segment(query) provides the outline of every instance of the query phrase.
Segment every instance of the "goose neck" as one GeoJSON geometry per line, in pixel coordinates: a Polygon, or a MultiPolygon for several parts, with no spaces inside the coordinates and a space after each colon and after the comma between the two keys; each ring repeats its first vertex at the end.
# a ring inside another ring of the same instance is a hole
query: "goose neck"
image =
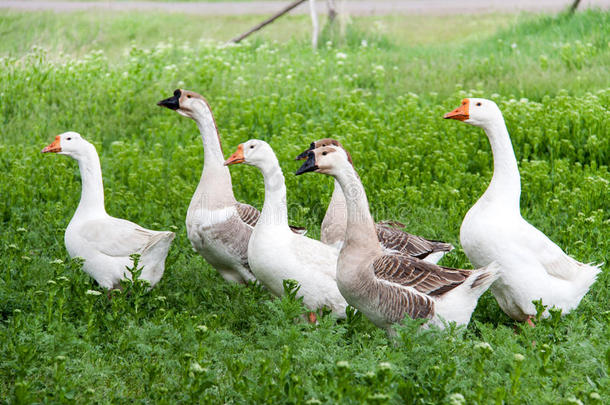
{"type": "Polygon", "coordinates": [[[489,139],[493,155],[494,169],[492,179],[489,186],[484,195],[487,199],[491,200],[496,204],[500,204],[514,209],[519,210],[520,189],[520,177],[517,162],[511,142],[509,134],[503,119],[499,119],[484,127],[484,129],[489,139]]]}
{"type": "Polygon", "coordinates": [[[338,180],[334,178],[334,188],[331,199],[325,214],[323,221],[323,227],[325,223],[326,224],[341,225],[345,226],[346,222],[347,214],[346,202],[345,197],[340,184],[338,180]]]}
{"type": "Polygon", "coordinates": [[[81,155],[76,157],[79,167],[82,185],[81,198],[77,209],[77,213],[86,213],[88,216],[98,214],[105,215],[103,182],[100,162],[99,157],[93,145],[81,155]]]}
{"type": "Polygon", "coordinates": [[[201,135],[204,151],[204,163],[201,177],[197,192],[200,194],[206,207],[212,209],[223,208],[231,205],[235,203],[235,199],[233,195],[231,177],[228,167],[224,166],[224,160],[222,148],[216,124],[210,108],[206,103],[205,107],[197,111],[194,117],[201,135]]]}
{"type": "Polygon", "coordinates": [[[259,168],[263,174],[265,195],[264,204],[258,224],[277,226],[279,225],[288,227],[287,208],[285,179],[276,157],[273,155],[273,159],[269,159],[262,165],[259,168]]]}
{"type": "Polygon", "coordinates": [[[339,171],[335,177],[338,181],[344,195],[347,217],[346,237],[341,254],[349,254],[352,250],[359,253],[366,252],[376,254],[380,254],[381,250],[375,229],[375,225],[371,215],[367,197],[363,186],[357,174],[351,165],[347,165],[343,169],[339,171]]]}

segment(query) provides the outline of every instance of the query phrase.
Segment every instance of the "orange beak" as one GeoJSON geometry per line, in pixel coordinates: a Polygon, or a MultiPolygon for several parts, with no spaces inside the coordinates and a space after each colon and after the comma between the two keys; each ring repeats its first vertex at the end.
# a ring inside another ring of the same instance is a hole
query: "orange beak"
{"type": "Polygon", "coordinates": [[[443,118],[448,119],[455,119],[460,121],[464,121],[468,119],[469,119],[469,99],[463,99],[461,105],[457,108],[449,113],[445,114],[443,118]]]}
{"type": "Polygon", "coordinates": [[[225,166],[242,163],[245,161],[243,150],[243,144],[239,144],[236,151],[227,159],[224,163],[225,166]]]}
{"type": "Polygon", "coordinates": [[[60,135],[56,136],[54,141],[49,145],[42,149],[41,153],[54,153],[61,152],[60,139],[60,135]]]}

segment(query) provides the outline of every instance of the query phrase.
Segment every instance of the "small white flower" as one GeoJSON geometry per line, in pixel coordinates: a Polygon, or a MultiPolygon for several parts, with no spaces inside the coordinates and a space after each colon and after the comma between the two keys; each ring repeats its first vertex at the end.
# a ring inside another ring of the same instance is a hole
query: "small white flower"
{"type": "Polygon", "coordinates": [[[340,52],[339,52],[335,55],[337,59],[345,59],[347,58],[347,54],[340,52]]]}
{"type": "Polygon", "coordinates": [[[516,49],[517,48],[517,44],[516,43],[512,43],[511,46],[512,49],[516,49]]]}
{"type": "Polygon", "coordinates": [[[478,342],[474,347],[478,350],[485,352],[485,351],[492,352],[493,352],[493,350],[490,344],[486,342],[478,342]]]}
{"type": "Polygon", "coordinates": [[[515,353],[514,355],[514,359],[516,362],[520,362],[524,361],[525,357],[525,356],[519,353],[515,353]]]}
{"type": "Polygon", "coordinates": [[[461,405],[466,403],[466,401],[464,397],[461,393],[454,393],[449,396],[449,403],[452,405],[461,405]]]}
{"type": "Polygon", "coordinates": [[[388,370],[392,368],[392,367],[391,363],[387,362],[382,362],[380,363],[379,364],[379,368],[383,370],[388,370]]]}
{"type": "Polygon", "coordinates": [[[369,45],[368,44],[367,40],[363,39],[361,42],[361,47],[365,48],[369,45]]]}
{"type": "Polygon", "coordinates": [[[195,328],[199,331],[203,332],[207,332],[208,330],[207,326],[205,325],[199,325],[195,328]]]}
{"type": "Polygon", "coordinates": [[[100,291],[94,290],[87,290],[85,293],[86,295],[97,296],[101,295],[102,293],[100,291]]]}
{"type": "Polygon", "coordinates": [[[349,362],[344,360],[340,360],[342,361],[338,361],[336,364],[338,368],[349,368],[350,366],[349,362]]]}
{"type": "Polygon", "coordinates": [[[201,366],[198,362],[192,362],[190,366],[190,370],[196,373],[200,373],[206,371],[206,369],[201,366]]]}

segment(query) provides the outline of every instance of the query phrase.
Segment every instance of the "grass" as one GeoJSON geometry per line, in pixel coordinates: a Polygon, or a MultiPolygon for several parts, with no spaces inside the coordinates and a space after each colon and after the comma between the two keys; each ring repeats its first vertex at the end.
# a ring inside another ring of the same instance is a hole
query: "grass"
{"type": "MultiPolygon", "coordinates": [[[[393,346],[382,332],[356,314],[343,323],[324,316],[317,327],[294,321],[305,310],[294,298],[273,299],[260,288],[229,285],[191,249],[184,230],[185,211],[201,172],[203,152],[195,124],[154,104],[180,86],[203,93],[212,104],[227,154],[247,138],[264,138],[274,147],[286,174],[291,222],[305,225],[317,237],[332,181],[320,176],[291,176],[298,165],[291,159],[315,139],[333,135],[350,148],[377,218],[400,219],[412,232],[458,244],[460,220],[489,183],[492,162],[488,143],[481,130],[440,118],[466,95],[493,98],[503,110],[520,166],[523,185],[522,206],[523,215],[577,259],[586,262],[609,262],[610,240],[608,186],[610,88],[607,84],[609,13],[587,12],[570,17],[521,16],[515,24],[507,17],[495,17],[504,27],[495,33],[490,23],[479,32],[465,26],[449,41],[443,19],[434,19],[427,38],[404,40],[378,28],[398,26],[396,19],[358,19],[343,39],[328,31],[317,54],[308,47],[306,17],[293,19],[298,38],[279,42],[265,36],[235,47],[199,40],[205,20],[188,32],[177,16],[119,14],[116,20],[110,15],[3,14],[1,19],[0,117],[2,121],[0,208],[0,390],[6,403],[57,402],[97,402],[306,403],[607,403],[610,399],[610,278],[606,269],[578,309],[569,315],[540,321],[535,329],[517,325],[504,315],[489,292],[482,297],[468,328],[420,331],[418,322],[407,321],[399,329],[399,346],[393,346]],[[102,160],[108,212],[156,229],[173,229],[177,234],[162,282],[147,295],[136,284],[130,293],[109,299],[88,291],[99,290],[65,251],[62,234],[78,202],[80,186],[77,164],[63,156],[43,156],[38,152],[58,133],[74,129],[96,144],[102,160]],[[72,38],[63,35],[68,18],[75,27],[72,38]]],[[[232,170],[237,198],[262,207],[262,179],[254,167],[237,167],[232,170]]],[[[471,266],[459,248],[442,262],[452,266],[471,266]]],[[[427,19],[407,20],[415,28],[426,25],[427,19]]]]}

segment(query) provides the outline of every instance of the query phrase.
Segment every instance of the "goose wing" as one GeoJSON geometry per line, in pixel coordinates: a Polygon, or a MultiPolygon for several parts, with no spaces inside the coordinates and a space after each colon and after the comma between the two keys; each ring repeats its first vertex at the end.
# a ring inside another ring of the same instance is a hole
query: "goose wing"
{"type": "Polygon", "coordinates": [[[382,281],[376,286],[375,296],[373,301],[378,303],[378,310],[390,323],[394,323],[402,321],[406,315],[414,319],[419,318],[431,318],[434,314],[434,301],[429,297],[421,293],[410,287],[406,287],[382,281]]]}
{"type": "Polygon", "coordinates": [[[146,249],[154,236],[157,232],[143,228],[136,224],[127,220],[109,217],[111,218],[92,220],[88,221],[79,228],[78,233],[90,247],[108,256],[115,257],[125,257],[135,253],[140,253],[146,249]]]}
{"type": "Polygon", "coordinates": [[[373,262],[373,268],[375,276],[379,279],[404,286],[413,288],[419,292],[431,296],[444,294],[463,283],[472,272],[468,270],[464,270],[448,268],[425,262],[413,257],[402,255],[382,255],[373,262]]]}
{"type": "Polygon", "coordinates": [[[260,216],[260,212],[254,207],[250,205],[238,202],[237,202],[236,206],[237,212],[241,220],[247,224],[253,227],[255,226],[260,216]]]}
{"type": "Polygon", "coordinates": [[[396,251],[406,255],[422,259],[432,253],[442,251],[447,252],[453,249],[453,245],[441,241],[429,240],[419,236],[410,234],[404,231],[405,224],[394,221],[384,221],[376,224],[376,229],[378,238],[382,245],[387,249],[396,251]]]}
{"type": "Polygon", "coordinates": [[[579,274],[580,270],[582,264],[569,256],[557,245],[553,242],[543,233],[528,222],[524,221],[525,223],[521,227],[518,238],[521,251],[531,257],[536,259],[543,267],[548,275],[566,280],[570,280],[579,274]]]}

